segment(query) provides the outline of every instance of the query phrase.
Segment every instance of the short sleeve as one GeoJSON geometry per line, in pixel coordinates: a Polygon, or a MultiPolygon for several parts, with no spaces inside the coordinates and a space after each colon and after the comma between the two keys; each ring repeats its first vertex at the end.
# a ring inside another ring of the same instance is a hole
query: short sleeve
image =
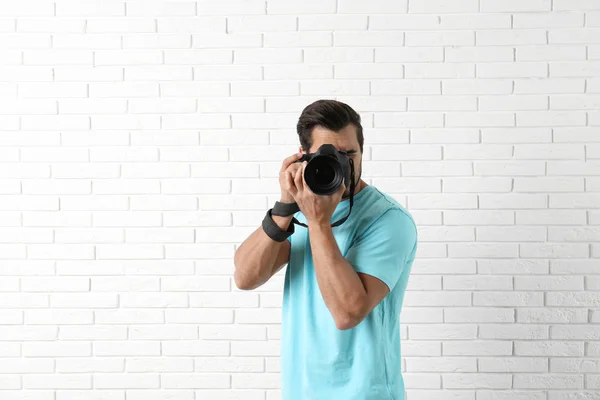
{"type": "Polygon", "coordinates": [[[409,259],[416,249],[417,237],[416,227],[412,218],[400,209],[388,209],[360,235],[347,252],[346,258],[356,271],[374,276],[386,283],[391,292],[398,281],[409,259]]]}

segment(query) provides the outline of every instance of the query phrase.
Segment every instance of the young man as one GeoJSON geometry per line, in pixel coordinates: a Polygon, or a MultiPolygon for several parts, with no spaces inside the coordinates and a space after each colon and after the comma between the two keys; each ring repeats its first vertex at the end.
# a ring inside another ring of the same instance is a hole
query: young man
{"type": "Polygon", "coordinates": [[[282,368],[282,400],[404,400],[404,385],[401,373],[399,317],[405,290],[417,247],[417,233],[415,224],[409,212],[391,197],[362,180],[363,133],[359,115],[349,105],[333,100],[319,100],[307,106],[301,114],[297,126],[301,146],[299,153],[284,159],[280,173],[281,203],[296,203],[300,211],[286,217],[267,213],[268,233],[261,226],[241,244],[235,255],[235,283],[239,289],[252,290],[260,286],[287,264],[283,296],[281,369],[282,368]],[[306,162],[295,162],[304,154],[316,152],[322,144],[333,144],[338,151],[345,151],[354,164],[355,188],[350,216],[339,226],[330,226],[348,214],[350,206],[350,188],[343,185],[332,195],[316,195],[309,188],[304,177],[306,162]],[[293,235],[289,229],[293,217],[308,227],[294,225],[293,235]]]}

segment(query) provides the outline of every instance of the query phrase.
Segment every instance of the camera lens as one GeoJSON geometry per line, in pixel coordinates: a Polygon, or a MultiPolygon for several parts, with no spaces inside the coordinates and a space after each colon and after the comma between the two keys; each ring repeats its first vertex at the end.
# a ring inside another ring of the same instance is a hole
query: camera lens
{"type": "Polygon", "coordinates": [[[320,186],[325,186],[330,184],[334,180],[335,176],[335,171],[333,167],[329,164],[320,161],[317,163],[321,165],[315,165],[315,183],[320,186]]]}
{"type": "Polygon", "coordinates": [[[333,193],[339,188],[343,180],[343,174],[341,166],[336,159],[328,156],[321,156],[313,159],[307,166],[305,172],[305,179],[311,190],[316,194],[325,195],[333,193]]]}

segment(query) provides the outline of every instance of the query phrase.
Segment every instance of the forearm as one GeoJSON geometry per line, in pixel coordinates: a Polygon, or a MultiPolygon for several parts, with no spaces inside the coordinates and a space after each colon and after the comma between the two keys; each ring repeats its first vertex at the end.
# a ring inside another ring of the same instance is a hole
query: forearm
{"type": "MultiPolygon", "coordinates": [[[[277,255],[284,242],[277,242],[268,237],[261,226],[254,231],[238,248],[234,256],[235,272],[235,279],[241,285],[245,282],[264,279],[268,279],[276,261],[277,255]]],[[[286,231],[292,221],[292,216],[285,217],[277,216],[272,216],[273,220],[282,230],[286,231]]]]}
{"type": "Polygon", "coordinates": [[[342,325],[359,311],[361,303],[366,296],[365,289],[358,275],[350,263],[344,258],[339,249],[331,228],[329,224],[309,224],[308,227],[314,267],[319,287],[325,303],[336,321],[337,326],[342,325]]]}

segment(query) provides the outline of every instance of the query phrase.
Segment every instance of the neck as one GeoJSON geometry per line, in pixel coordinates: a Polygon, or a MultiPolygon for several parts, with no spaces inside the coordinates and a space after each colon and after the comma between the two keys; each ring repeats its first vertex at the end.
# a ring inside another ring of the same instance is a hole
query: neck
{"type": "MultiPolygon", "coordinates": [[[[361,179],[356,186],[355,190],[354,191],[354,196],[355,196],[362,190],[367,186],[368,186],[366,182],[361,179]]],[[[345,197],[340,201],[347,201],[350,199],[350,195],[347,196],[349,197],[345,197]]]]}

